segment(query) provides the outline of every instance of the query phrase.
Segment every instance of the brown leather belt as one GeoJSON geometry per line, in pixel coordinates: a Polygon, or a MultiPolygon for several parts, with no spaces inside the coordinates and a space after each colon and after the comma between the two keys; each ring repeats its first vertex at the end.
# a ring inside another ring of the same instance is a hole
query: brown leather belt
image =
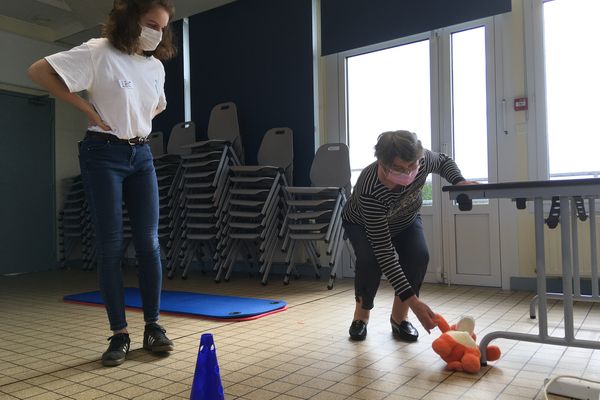
{"type": "Polygon", "coordinates": [[[114,135],[106,133],[91,131],[86,131],[86,138],[97,140],[107,141],[111,143],[116,143],[132,145],[142,145],[148,143],[148,138],[137,137],[129,139],[121,139],[114,135]]]}

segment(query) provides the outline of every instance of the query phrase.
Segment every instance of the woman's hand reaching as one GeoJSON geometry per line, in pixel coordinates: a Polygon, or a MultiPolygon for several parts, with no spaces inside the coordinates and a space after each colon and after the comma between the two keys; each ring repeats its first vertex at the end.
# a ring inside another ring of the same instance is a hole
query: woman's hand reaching
{"type": "Polygon", "coordinates": [[[417,296],[413,296],[406,300],[405,300],[415,315],[416,315],[424,329],[429,333],[431,329],[435,328],[437,325],[433,320],[435,313],[424,302],[420,301],[417,296]]]}

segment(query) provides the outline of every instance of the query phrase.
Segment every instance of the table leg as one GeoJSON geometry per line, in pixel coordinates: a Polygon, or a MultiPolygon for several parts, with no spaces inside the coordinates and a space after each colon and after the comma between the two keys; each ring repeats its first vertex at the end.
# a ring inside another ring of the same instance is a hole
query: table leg
{"type": "Polygon", "coordinates": [[[573,289],[574,297],[577,298],[581,296],[581,288],[579,256],[578,239],[578,214],[576,202],[576,198],[572,196],[571,201],[571,238],[572,260],[573,282],[573,289]]]}
{"type": "Polygon", "coordinates": [[[564,323],[565,339],[569,342],[574,340],[573,302],[573,290],[572,279],[573,275],[572,270],[571,237],[569,218],[571,218],[569,198],[565,196],[560,196],[560,218],[561,240],[562,264],[563,301],[564,311],[564,323]]]}
{"type": "Polygon", "coordinates": [[[595,198],[589,198],[589,212],[590,234],[591,262],[591,286],[592,296],[595,300],[599,298],[598,268],[597,244],[596,225],[596,217],[595,198]]]}

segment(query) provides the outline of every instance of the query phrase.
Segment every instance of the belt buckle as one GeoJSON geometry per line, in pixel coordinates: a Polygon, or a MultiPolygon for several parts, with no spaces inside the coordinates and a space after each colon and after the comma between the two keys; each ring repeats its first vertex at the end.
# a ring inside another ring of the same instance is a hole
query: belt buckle
{"type": "Polygon", "coordinates": [[[139,143],[139,139],[136,137],[137,138],[133,138],[127,139],[128,144],[131,146],[133,146],[139,143]]]}

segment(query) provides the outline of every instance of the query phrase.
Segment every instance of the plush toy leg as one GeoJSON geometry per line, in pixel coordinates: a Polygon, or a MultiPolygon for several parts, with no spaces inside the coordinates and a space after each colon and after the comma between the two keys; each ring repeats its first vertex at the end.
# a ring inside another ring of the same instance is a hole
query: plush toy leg
{"type": "Polygon", "coordinates": [[[480,365],[480,357],[476,354],[470,352],[466,354],[465,354],[463,358],[462,359],[462,366],[463,364],[464,371],[471,373],[475,373],[479,371],[481,366],[480,365]]]}
{"type": "Polygon", "coordinates": [[[446,334],[442,334],[441,336],[432,342],[432,347],[435,352],[443,358],[448,356],[452,352],[455,342],[450,336],[446,334]]]}
{"type": "Polygon", "coordinates": [[[463,366],[461,362],[459,361],[452,361],[448,363],[446,367],[447,370],[458,371],[463,371],[463,366]]]}
{"type": "Polygon", "coordinates": [[[488,346],[486,350],[486,357],[488,361],[495,361],[499,359],[501,354],[501,352],[498,346],[488,346]]]}

